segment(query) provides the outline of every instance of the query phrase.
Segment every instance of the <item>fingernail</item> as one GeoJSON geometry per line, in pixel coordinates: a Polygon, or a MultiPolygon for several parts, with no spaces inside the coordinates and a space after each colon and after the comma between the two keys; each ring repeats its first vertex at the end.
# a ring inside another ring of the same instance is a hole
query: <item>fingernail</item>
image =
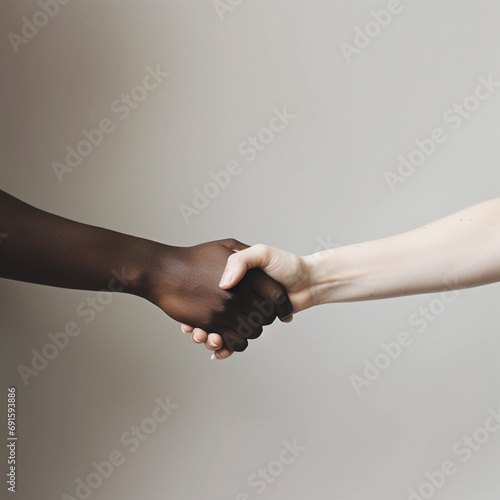
{"type": "Polygon", "coordinates": [[[210,359],[212,360],[216,360],[217,359],[215,355],[215,354],[216,353],[212,354],[210,359]]]}
{"type": "Polygon", "coordinates": [[[219,284],[219,287],[223,287],[230,283],[232,279],[233,273],[229,271],[226,271],[224,272],[219,284]]]}
{"type": "Polygon", "coordinates": [[[202,343],[202,340],[199,339],[195,333],[193,336],[194,341],[197,343],[202,343]]]}
{"type": "Polygon", "coordinates": [[[186,330],[185,332],[184,325],[181,325],[181,331],[184,333],[188,333],[186,330]]]}

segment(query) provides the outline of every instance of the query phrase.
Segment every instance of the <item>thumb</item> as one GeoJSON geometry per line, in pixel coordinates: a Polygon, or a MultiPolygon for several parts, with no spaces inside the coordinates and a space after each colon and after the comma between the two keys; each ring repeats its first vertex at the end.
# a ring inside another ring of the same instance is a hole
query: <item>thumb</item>
{"type": "Polygon", "coordinates": [[[255,268],[259,268],[265,271],[271,260],[272,252],[272,248],[262,244],[258,244],[240,251],[229,256],[219,286],[224,289],[230,289],[240,282],[248,270],[255,268]]]}

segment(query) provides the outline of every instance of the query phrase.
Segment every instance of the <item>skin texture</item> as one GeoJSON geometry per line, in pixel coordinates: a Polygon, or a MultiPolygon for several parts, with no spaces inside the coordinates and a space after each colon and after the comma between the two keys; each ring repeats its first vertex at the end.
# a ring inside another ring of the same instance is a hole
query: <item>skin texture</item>
{"type": "Polygon", "coordinates": [[[268,277],[261,270],[253,269],[231,290],[223,290],[218,286],[223,269],[229,256],[236,251],[248,247],[235,240],[222,240],[186,248],[170,247],[168,255],[161,259],[152,277],[146,298],[157,305],[171,317],[179,322],[186,323],[188,318],[198,317],[198,326],[207,331],[220,333],[228,350],[233,351],[243,351],[248,346],[248,340],[258,338],[262,332],[264,326],[272,323],[277,315],[283,319],[291,314],[292,308],[283,287],[268,277]]]}
{"type": "MultiPolygon", "coordinates": [[[[360,301],[453,290],[478,286],[500,281],[500,199],[495,199],[471,207],[417,229],[387,238],[337,248],[302,257],[263,245],[256,245],[229,257],[220,285],[224,289],[231,289],[250,269],[259,268],[278,281],[287,289],[295,313],[313,306],[328,303],[360,301]]],[[[203,331],[197,331],[199,338],[205,339],[203,331]]],[[[192,331],[191,327],[183,325],[184,331],[192,331]]],[[[221,340],[213,336],[211,341],[216,343],[221,340]]]]}
{"type": "Polygon", "coordinates": [[[0,191],[0,234],[4,235],[0,245],[0,277],[45,285],[75,289],[120,291],[142,297],[159,307],[176,321],[199,325],[203,330],[219,333],[217,349],[222,349],[222,354],[246,349],[249,339],[255,339],[261,334],[264,326],[273,322],[277,316],[283,319],[291,315],[292,307],[284,287],[255,268],[230,290],[221,289],[218,285],[228,257],[249,246],[232,239],[221,240],[190,247],[175,247],[76,222],[42,211],[0,191]],[[118,283],[125,283],[119,290],[118,283]]]}

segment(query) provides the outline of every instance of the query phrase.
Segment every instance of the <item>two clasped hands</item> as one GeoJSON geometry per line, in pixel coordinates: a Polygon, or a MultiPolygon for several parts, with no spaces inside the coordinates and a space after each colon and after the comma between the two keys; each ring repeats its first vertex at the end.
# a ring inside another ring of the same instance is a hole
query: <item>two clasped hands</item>
{"type": "Polygon", "coordinates": [[[386,238],[343,246],[302,257],[260,244],[251,247],[232,239],[211,242],[189,247],[176,247],[69,220],[35,208],[0,190],[0,277],[45,285],[84,290],[106,290],[144,297],[182,325],[182,329],[197,343],[204,343],[216,359],[228,358],[233,352],[246,350],[249,340],[259,338],[264,328],[277,318],[285,322],[291,321],[294,314],[320,304],[377,299],[433,292],[443,292],[500,281],[500,198],[484,202],[414,230],[386,238]],[[117,290],[110,285],[118,274],[124,286],[117,290]]]}
{"type": "Polygon", "coordinates": [[[500,281],[500,199],[495,199],[472,207],[415,230],[387,238],[337,248],[302,257],[260,244],[249,248],[237,243],[227,261],[219,285],[221,290],[238,292],[252,284],[246,280],[258,268],[285,288],[286,298],[276,283],[269,287],[269,295],[260,294],[270,302],[270,315],[263,316],[261,307],[251,312],[251,303],[246,303],[246,322],[239,322],[228,339],[224,333],[200,323],[182,324],[183,331],[190,334],[194,342],[203,343],[214,352],[213,358],[222,359],[231,355],[232,351],[245,349],[248,339],[256,338],[261,332],[260,318],[264,317],[263,325],[270,324],[276,315],[283,321],[291,321],[292,315],[313,306],[327,303],[368,300],[435,292],[447,293],[456,289],[477,286],[500,281]],[[256,328],[245,328],[249,324],[253,327],[252,318],[256,328]],[[239,339],[235,345],[233,338],[239,339]]]}

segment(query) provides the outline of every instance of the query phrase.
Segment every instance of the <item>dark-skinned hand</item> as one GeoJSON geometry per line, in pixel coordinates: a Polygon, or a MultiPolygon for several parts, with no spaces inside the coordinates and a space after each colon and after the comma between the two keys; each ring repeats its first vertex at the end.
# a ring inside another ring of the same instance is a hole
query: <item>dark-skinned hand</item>
{"type": "Polygon", "coordinates": [[[292,307],[285,290],[282,286],[259,269],[249,271],[238,285],[229,290],[223,290],[218,286],[228,258],[233,253],[249,247],[233,239],[226,239],[188,247],[166,247],[164,255],[155,266],[156,270],[150,278],[146,298],[157,305],[172,318],[182,323],[195,325],[207,332],[212,332],[220,334],[228,351],[243,351],[248,345],[248,340],[258,338],[261,334],[264,326],[270,324],[278,317],[283,320],[291,315],[292,307]]]}

